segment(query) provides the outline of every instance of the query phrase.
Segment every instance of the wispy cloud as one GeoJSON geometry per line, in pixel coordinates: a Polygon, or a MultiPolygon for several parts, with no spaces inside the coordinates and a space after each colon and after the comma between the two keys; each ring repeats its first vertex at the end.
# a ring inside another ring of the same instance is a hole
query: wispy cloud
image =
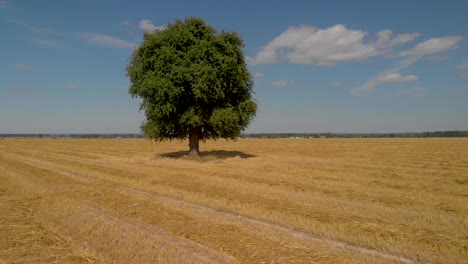
{"type": "Polygon", "coordinates": [[[163,30],[167,27],[165,25],[157,26],[153,24],[152,24],[151,20],[147,19],[146,19],[139,21],[139,28],[147,32],[152,32],[158,30],[163,30]]]}
{"type": "Polygon", "coordinates": [[[255,78],[263,78],[264,76],[264,74],[259,72],[256,72],[254,75],[255,78]]]}
{"type": "Polygon", "coordinates": [[[457,69],[462,70],[468,69],[468,60],[466,61],[464,61],[460,63],[460,64],[456,66],[457,69]]]}
{"type": "Polygon", "coordinates": [[[128,20],[125,20],[120,23],[119,22],[119,26],[129,34],[129,35],[133,35],[135,32],[136,27],[134,26],[132,22],[128,20]]]}
{"type": "Polygon", "coordinates": [[[5,8],[7,7],[8,3],[8,1],[4,0],[0,0],[0,9],[5,8]]]}
{"type": "Polygon", "coordinates": [[[402,95],[411,95],[421,97],[430,95],[429,94],[429,93],[426,88],[425,88],[421,86],[417,86],[406,89],[400,90],[399,94],[402,95]]]}
{"type": "Polygon", "coordinates": [[[414,75],[402,76],[398,73],[401,70],[410,66],[423,57],[427,55],[444,52],[458,48],[458,44],[464,38],[461,36],[445,36],[447,37],[434,38],[421,42],[414,47],[406,51],[400,52],[400,56],[409,56],[409,58],[403,60],[394,67],[379,74],[369,79],[361,85],[351,89],[350,93],[353,95],[359,95],[363,93],[374,91],[376,87],[384,83],[399,82],[406,82],[418,80],[420,78],[414,75]]]}
{"type": "Polygon", "coordinates": [[[34,37],[29,37],[26,39],[28,39],[32,42],[39,45],[44,46],[55,48],[61,47],[60,46],[57,41],[40,38],[34,37]]]}
{"type": "Polygon", "coordinates": [[[400,62],[394,67],[375,76],[371,78],[361,85],[351,89],[350,93],[353,95],[359,95],[363,93],[373,92],[377,86],[386,83],[406,81],[413,81],[418,79],[418,77],[414,75],[405,76],[401,76],[398,72],[403,69],[408,67],[415,63],[420,57],[411,57],[413,58],[406,59],[400,62]]]}
{"type": "Polygon", "coordinates": [[[19,26],[23,28],[33,35],[34,36],[29,36],[24,38],[34,43],[42,46],[46,46],[56,48],[60,46],[56,40],[51,40],[50,37],[65,36],[65,34],[56,31],[49,28],[44,27],[40,27],[32,25],[16,19],[10,19],[9,22],[19,26]]]}
{"type": "Polygon", "coordinates": [[[10,19],[9,21],[14,24],[18,25],[24,28],[30,32],[36,35],[45,36],[49,35],[48,36],[52,35],[57,36],[64,35],[61,33],[56,31],[49,28],[44,27],[40,27],[36,26],[14,19],[10,19]]]}
{"type": "Polygon", "coordinates": [[[19,69],[30,69],[31,67],[27,65],[23,64],[17,64],[13,65],[14,68],[19,69]]]}
{"type": "Polygon", "coordinates": [[[458,48],[458,43],[464,38],[461,36],[445,36],[447,37],[433,38],[425,41],[418,44],[410,50],[403,51],[399,54],[402,56],[411,56],[420,57],[431,54],[439,53],[451,50],[458,48]]]}
{"type": "Polygon", "coordinates": [[[394,36],[392,31],[387,29],[377,33],[377,41],[373,42],[365,42],[368,35],[367,31],[349,29],[344,25],[339,24],[328,28],[322,29],[314,27],[309,25],[295,26],[289,28],[264,46],[260,50],[254,57],[248,57],[247,62],[254,65],[261,64],[271,64],[286,61],[290,63],[301,64],[309,64],[327,66],[332,66],[339,62],[364,60],[370,57],[380,55],[388,52],[388,50],[398,45],[412,41],[421,34],[417,33],[410,33],[394,36]]]}
{"type": "Polygon", "coordinates": [[[415,75],[411,75],[403,76],[398,73],[389,73],[379,77],[377,80],[380,83],[391,83],[408,82],[415,81],[419,79],[419,77],[415,75]]]}
{"type": "Polygon", "coordinates": [[[392,48],[398,45],[413,41],[413,40],[419,36],[420,36],[420,33],[407,33],[399,35],[398,35],[394,37],[393,34],[392,30],[387,29],[380,31],[376,34],[378,38],[375,44],[376,48],[381,49],[392,48]]]}
{"type": "Polygon", "coordinates": [[[258,63],[255,58],[251,57],[252,56],[245,55],[245,62],[249,65],[255,65],[260,64],[262,63],[258,63]]]}
{"type": "Polygon", "coordinates": [[[451,59],[451,56],[430,56],[432,57],[427,57],[426,60],[431,61],[447,61],[451,59]]]}
{"type": "Polygon", "coordinates": [[[128,41],[115,37],[107,35],[95,33],[80,32],[75,34],[75,36],[83,40],[88,43],[103,46],[121,48],[132,49],[136,47],[137,46],[135,43],[128,41]]]}
{"type": "Polygon", "coordinates": [[[123,26],[125,26],[123,27],[131,25],[131,22],[129,20],[125,20],[123,21],[118,25],[123,26]]]}
{"type": "Polygon", "coordinates": [[[69,84],[65,87],[69,89],[74,89],[78,88],[78,85],[74,84],[69,84]]]}
{"type": "Polygon", "coordinates": [[[292,81],[282,80],[278,80],[273,82],[272,81],[271,85],[277,87],[286,87],[291,85],[292,83],[292,81]]]}
{"type": "Polygon", "coordinates": [[[339,87],[343,84],[340,82],[336,81],[334,82],[330,82],[329,81],[328,86],[333,87],[339,87]]]}

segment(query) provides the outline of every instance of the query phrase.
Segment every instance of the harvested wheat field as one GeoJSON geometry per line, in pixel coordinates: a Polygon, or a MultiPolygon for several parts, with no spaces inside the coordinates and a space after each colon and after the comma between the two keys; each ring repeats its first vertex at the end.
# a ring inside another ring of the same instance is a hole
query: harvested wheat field
{"type": "Polygon", "coordinates": [[[468,263],[468,138],[447,139],[241,139],[237,141],[209,141],[201,145],[202,157],[186,158],[187,142],[154,143],[140,139],[0,139],[0,263],[295,263],[468,263]]]}

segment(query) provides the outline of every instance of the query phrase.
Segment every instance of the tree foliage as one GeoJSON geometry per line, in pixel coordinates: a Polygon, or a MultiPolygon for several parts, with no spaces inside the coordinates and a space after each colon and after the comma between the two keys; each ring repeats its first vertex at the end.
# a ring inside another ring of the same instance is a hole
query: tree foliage
{"type": "Polygon", "coordinates": [[[242,130],[246,128],[255,115],[257,106],[252,96],[253,79],[247,69],[242,48],[244,47],[243,40],[234,32],[224,31],[218,32],[199,18],[188,18],[168,24],[166,29],[145,34],[142,43],[134,52],[127,67],[127,74],[131,84],[128,92],[134,97],[142,98],[140,109],[145,111],[146,119],[141,128],[147,138],[156,140],[175,139],[184,139],[191,133],[195,133],[197,138],[201,139],[218,138],[233,138],[239,136],[242,130]]]}

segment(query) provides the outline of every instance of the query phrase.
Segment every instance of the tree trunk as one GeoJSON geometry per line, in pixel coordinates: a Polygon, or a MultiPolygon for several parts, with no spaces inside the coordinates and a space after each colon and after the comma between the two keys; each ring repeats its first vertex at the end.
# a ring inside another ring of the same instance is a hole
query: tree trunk
{"type": "Polygon", "coordinates": [[[190,127],[189,130],[189,147],[190,149],[189,156],[199,156],[199,138],[200,128],[198,127],[190,127]]]}

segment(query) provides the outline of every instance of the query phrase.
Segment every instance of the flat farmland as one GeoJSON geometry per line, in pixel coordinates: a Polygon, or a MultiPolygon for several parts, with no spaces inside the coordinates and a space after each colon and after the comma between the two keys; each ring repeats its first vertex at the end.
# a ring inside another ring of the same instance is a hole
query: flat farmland
{"type": "Polygon", "coordinates": [[[184,157],[188,142],[169,142],[157,143],[140,139],[7,139],[0,140],[0,263],[310,263],[468,263],[468,138],[406,139],[241,139],[237,141],[208,141],[201,145],[202,157],[192,158],[184,157]]]}

